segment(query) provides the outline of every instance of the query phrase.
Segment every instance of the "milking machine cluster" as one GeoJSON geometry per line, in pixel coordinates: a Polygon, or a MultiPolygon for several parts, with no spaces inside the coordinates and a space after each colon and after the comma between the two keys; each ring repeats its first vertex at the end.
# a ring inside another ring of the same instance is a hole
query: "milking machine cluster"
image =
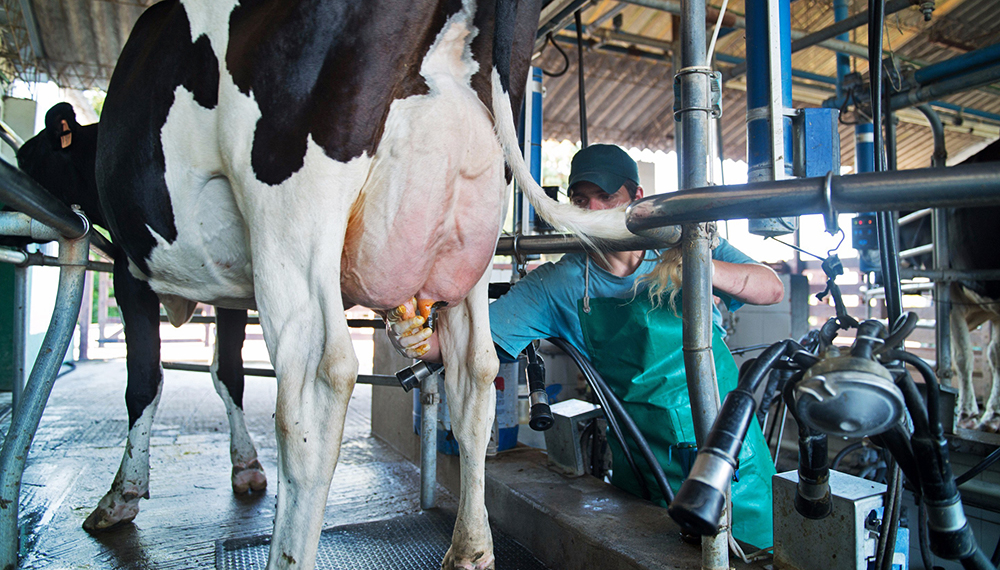
{"type": "MultiPolygon", "coordinates": [[[[817,520],[832,515],[827,437],[865,437],[891,454],[926,512],[930,550],[939,557],[960,561],[967,568],[994,568],[977,544],[965,515],[950,462],[939,411],[939,382],[929,364],[903,349],[903,342],[916,326],[917,318],[913,312],[902,315],[890,329],[877,320],[856,321],[847,314],[835,283],[837,262],[823,263],[828,277],[828,290],[835,300],[837,315],[799,341],[788,339],[776,343],[742,367],[736,389],[729,393],[713,426],[698,454],[690,473],[669,508],[669,515],[689,531],[708,536],[718,533],[728,485],[736,469],[741,446],[758,405],[755,395],[772,369],[791,371],[785,384],[778,389],[799,427],[799,458],[795,510],[805,518],[817,520]],[[856,330],[855,341],[848,351],[832,344],[840,330],[856,330]],[[905,365],[909,365],[921,375],[926,386],[926,402],[905,365]]],[[[886,504],[884,518],[889,518],[891,498],[886,504]]]]}

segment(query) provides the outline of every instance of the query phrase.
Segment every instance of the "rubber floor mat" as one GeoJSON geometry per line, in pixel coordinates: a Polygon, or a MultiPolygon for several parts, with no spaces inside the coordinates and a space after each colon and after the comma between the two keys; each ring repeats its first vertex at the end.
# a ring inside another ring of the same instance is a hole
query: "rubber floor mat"
{"type": "MultiPolygon", "coordinates": [[[[323,531],[319,543],[316,566],[317,570],[437,570],[450,545],[454,519],[451,514],[438,511],[426,511],[391,519],[334,527],[323,531]]],[[[270,544],[270,535],[256,537],[222,540],[216,543],[216,570],[253,570],[265,568],[270,544]]],[[[546,570],[545,566],[517,542],[497,530],[493,530],[494,550],[497,570],[546,570]]]]}

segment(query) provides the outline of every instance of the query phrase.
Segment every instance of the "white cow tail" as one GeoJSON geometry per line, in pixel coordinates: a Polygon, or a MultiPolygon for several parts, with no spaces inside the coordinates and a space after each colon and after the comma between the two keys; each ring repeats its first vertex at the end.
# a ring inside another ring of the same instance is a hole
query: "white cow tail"
{"type": "Polygon", "coordinates": [[[561,203],[549,198],[532,177],[520,151],[516,134],[509,96],[502,87],[498,71],[494,68],[492,72],[492,99],[495,127],[507,165],[511,168],[514,178],[532,205],[541,217],[554,227],[563,229],[576,234],[590,245],[600,246],[601,242],[622,240],[635,236],[626,228],[624,209],[596,211],[588,211],[566,203],[561,203]]]}

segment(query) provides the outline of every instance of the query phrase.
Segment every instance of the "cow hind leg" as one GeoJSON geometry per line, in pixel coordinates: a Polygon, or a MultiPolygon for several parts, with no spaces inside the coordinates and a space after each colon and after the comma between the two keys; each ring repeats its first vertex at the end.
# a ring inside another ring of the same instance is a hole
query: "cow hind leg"
{"type": "Polygon", "coordinates": [[[1000,333],[997,329],[1000,324],[997,320],[990,320],[990,339],[987,349],[985,372],[989,375],[991,382],[991,389],[981,417],[978,422],[980,429],[993,432],[1000,431],[1000,333]]]}
{"type": "Polygon", "coordinates": [[[495,391],[492,385],[498,370],[498,360],[493,346],[488,317],[488,272],[472,290],[462,303],[443,312],[440,323],[439,336],[445,367],[445,387],[453,430],[459,445],[461,466],[461,488],[458,512],[451,545],[442,563],[442,569],[484,570],[494,567],[493,545],[485,503],[485,456],[495,412],[495,391]]]}
{"type": "Polygon", "coordinates": [[[232,464],[231,482],[234,493],[241,494],[251,491],[263,491],[267,485],[266,475],[258,459],[256,448],[246,426],[243,408],[244,374],[241,352],[245,337],[247,314],[246,310],[235,310],[219,308],[217,312],[217,338],[214,361],[211,367],[213,383],[226,408],[230,431],[230,452],[232,464]]]}
{"type": "Polygon", "coordinates": [[[139,511],[140,498],[148,498],[150,433],[162,386],[162,370],[160,366],[159,300],[146,283],[135,278],[128,270],[124,255],[115,261],[114,272],[115,293],[123,319],[127,351],[127,384],[125,397],[129,420],[129,429],[123,458],[110,490],[83,524],[84,529],[90,532],[100,531],[133,520],[139,511]]]}
{"type": "Polygon", "coordinates": [[[973,382],[974,354],[964,308],[960,305],[954,304],[950,313],[951,325],[953,361],[958,378],[958,394],[956,414],[958,424],[963,427],[973,427],[970,422],[974,423],[979,414],[979,408],[976,400],[973,382]]]}

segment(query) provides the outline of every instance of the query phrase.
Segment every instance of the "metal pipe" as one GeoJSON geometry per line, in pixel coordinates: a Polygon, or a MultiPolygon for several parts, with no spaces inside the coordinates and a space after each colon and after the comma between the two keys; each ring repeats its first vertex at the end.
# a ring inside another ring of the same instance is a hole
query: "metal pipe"
{"type": "Polygon", "coordinates": [[[913,78],[919,85],[927,85],[958,74],[964,73],[969,70],[997,63],[1000,59],[1000,42],[986,47],[969,52],[938,63],[933,64],[915,71],[913,78]]]}
{"type": "MultiPolygon", "coordinates": [[[[818,44],[821,42],[835,37],[840,40],[845,41],[849,40],[847,33],[852,30],[868,24],[869,14],[866,10],[848,18],[847,12],[848,4],[842,0],[834,0],[834,7],[836,23],[820,30],[808,34],[792,42],[791,49],[793,53],[818,44]]],[[[885,5],[885,14],[889,15],[904,9],[915,3],[911,0],[888,0],[885,5]]]]}
{"type": "Polygon", "coordinates": [[[690,189],[641,199],[631,204],[626,211],[626,224],[633,232],[661,226],[716,220],[819,214],[826,212],[832,207],[836,212],[858,212],[915,209],[921,207],[970,207],[1000,205],[1000,178],[993,164],[962,165],[941,169],[920,169],[831,177],[828,204],[825,177],[801,178],[778,181],[690,189]]]}
{"type": "Polygon", "coordinates": [[[888,99],[892,109],[900,109],[926,102],[960,92],[991,84],[1000,81],[1000,64],[996,64],[984,69],[954,76],[931,84],[893,95],[888,99]]]}
{"type": "Polygon", "coordinates": [[[582,148],[586,148],[588,144],[586,103],[583,49],[581,14],[579,10],[574,13],[576,29],[578,64],[578,91],[580,132],[582,148]]]}
{"type": "Polygon", "coordinates": [[[13,209],[26,214],[55,229],[68,238],[75,239],[85,235],[89,229],[89,224],[30,177],[12,165],[4,161],[0,161],[0,201],[13,209]]]}
{"type": "MultiPolygon", "coordinates": [[[[862,25],[867,24],[867,12],[856,14],[853,19],[848,17],[849,13],[849,0],[834,0],[833,6],[836,23],[831,27],[838,27],[835,34],[838,40],[846,41],[850,40],[848,31],[862,25]]],[[[844,96],[842,87],[844,79],[851,71],[850,66],[850,58],[842,54],[836,54],[836,94],[837,100],[842,100],[844,96]]],[[[812,45],[804,41],[830,29],[829,27],[816,33],[801,39],[799,43],[807,46],[812,45]]],[[[897,3],[909,3],[909,0],[892,0],[897,3]]],[[[795,52],[795,41],[790,51],[795,52]]]]}
{"type": "Polygon", "coordinates": [[[933,244],[927,244],[919,246],[909,249],[900,251],[898,255],[900,259],[904,259],[918,256],[930,253],[932,253],[933,249],[933,244]]]}
{"type": "Polygon", "coordinates": [[[937,112],[928,103],[924,103],[915,106],[927,119],[930,125],[932,132],[934,144],[934,149],[931,162],[931,167],[946,167],[947,153],[943,124],[937,112]]]}
{"type": "Polygon", "coordinates": [[[899,218],[898,225],[901,226],[910,224],[932,214],[933,209],[929,208],[923,208],[925,209],[918,210],[899,218]]]}
{"type": "Polygon", "coordinates": [[[59,255],[63,265],[60,270],[59,286],[52,318],[19,406],[15,411],[0,454],[0,568],[17,568],[19,547],[18,516],[21,479],[34,435],[57,374],[68,348],[80,309],[89,244],[87,237],[77,239],[60,239],[59,255]]]}
{"type": "MultiPolygon", "coordinates": [[[[682,277],[684,294],[682,304],[684,324],[682,336],[683,356],[696,440],[700,447],[710,431],[721,407],[712,353],[712,298],[710,238],[707,225],[692,225],[683,228],[682,277]]],[[[680,83],[681,105],[680,122],[683,126],[682,152],[684,168],[680,175],[680,188],[704,187],[708,182],[707,166],[709,113],[709,89],[706,62],[705,2],[698,0],[682,0],[680,43],[681,68],[675,75],[675,81],[680,83]]],[[[702,537],[702,568],[708,570],[729,569],[728,547],[730,530],[724,522],[718,535],[702,537]]]]}
{"type": "Polygon", "coordinates": [[[938,269],[916,269],[900,268],[901,275],[903,279],[925,278],[935,282],[948,282],[968,280],[983,281],[1000,281],[1000,269],[976,270],[965,270],[944,268],[938,269]]]}
{"type": "Polygon", "coordinates": [[[42,242],[52,241],[57,240],[60,236],[59,232],[25,214],[17,212],[0,212],[0,235],[5,236],[14,236],[27,237],[42,242]]]}
{"type": "Polygon", "coordinates": [[[25,383],[26,338],[27,326],[26,316],[27,306],[27,267],[14,267],[13,320],[12,326],[14,338],[13,347],[13,364],[12,411],[16,412],[19,408],[25,383]]]}
{"type": "MultiPolygon", "coordinates": [[[[829,49],[857,57],[867,58],[867,47],[863,45],[834,39],[827,39],[813,44],[829,49]]],[[[681,3],[676,0],[623,0],[624,2],[666,12],[677,15],[681,15],[681,3]]],[[[746,29],[746,19],[741,16],[732,15],[732,20],[727,16],[725,24],[735,28],[746,29]]],[[[808,36],[808,32],[793,29],[790,34],[791,40],[799,40],[808,36]]],[[[737,75],[730,75],[726,79],[731,79],[737,75]]],[[[745,69],[740,71],[741,75],[745,69]]]]}
{"type": "MultiPolygon", "coordinates": [[[[952,385],[952,366],[950,318],[951,307],[950,290],[950,284],[942,279],[935,279],[933,296],[935,312],[935,347],[937,374],[948,386],[952,385]]],[[[933,264],[936,272],[947,273],[950,262],[950,256],[946,215],[944,209],[934,209],[932,222],[933,264]]],[[[1000,279],[1000,271],[992,270],[997,274],[995,278],[1000,279]]]]}
{"type": "MultiPolygon", "coordinates": [[[[498,241],[496,249],[496,255],[512,255],[516,252],[523,254],[546,254],[590,251],[584,243],[577,236],[570,234],[549,234],[551,235],[509,236],[502,236],[498,241]]],[[[604,244],[601,248],[607,251],[634,251],[642,249],[661,249],[676,246],[681,242],[681,230],[680,226],[661,228],[667,230],[660,234],[668,239],[660,239],[637,236],[629,240],[604,244]]]]}
{"type": "MultiPolygon", "coordinates": [[[[394,375],[371,375],[359,374],[356,379],[356,384],[362,384],[378,386],[399,387],[400,383],[394,375]]],[[[164,369],[172,370],[209,373],[210,371],[210,366],[205,364],[184,362],[169,362],[165,361],[161,363],[164,369]]],[[[248,376],[267,377],[273,378],[277,376],[272,368],[260,368],[244,367],[244,375],[248,376]]]]}
{"type": "Polygon", "coordinates": [[[26,252],[7,248],[0,248],[0,263],[8,263],[16,265],[23,265],[28,261],[28,256],[26,252]]]}
{"type": "Polygon", "coordinates": [[[420,389],[421,413],[421,438],[420,477],[421,481],[420,494],[420,501],[421,509],[425,510],[433,508],[436,502],[437,442],[438,406],[440,401],[439,394],[439,380],[440,374],[434,373],[423,379],[420,389]]]}

